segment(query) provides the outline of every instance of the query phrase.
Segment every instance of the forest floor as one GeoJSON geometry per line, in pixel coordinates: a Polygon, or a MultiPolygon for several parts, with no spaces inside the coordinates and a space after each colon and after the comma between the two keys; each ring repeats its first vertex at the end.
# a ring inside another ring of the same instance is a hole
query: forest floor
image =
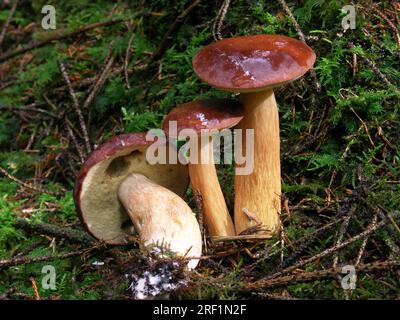
{"type": "MultiPolygon", "coordinates": [[[[75,178],[87,154],[114,135],[159,128],[164,115],[178,104],[205,97],[238,97],[210,88],[194,74],[191,61],[195,52],[216,39],[249,34],[282,34],[305,41],[316,53],[317,59],[312,72],[275,92],[280,114],[282,175],[283,189],[281,217],[283,228],[273,239],[214,242],[207,239],[203,258],[195,271],[187,274],[180,267],[175,275],[182,286],[170,294],[173,299],[400,299],[400,165],[400,92],[400,3],[396,1],[358,1],[346,12],[340,11],[349,1],[330,0],[266,1],[259,0],[177,1],[52,1],[56,16],[56,30],[44,30],[42,26],[44,0],[2,0],[0,7],[0,299],[134,299],[126,274],[152,269],[175,261],[158,259],[140,251],[136,242],[126,246],[106,246],[91,239],[78,219],[73,198],[75,178]],[[351,8],[355,13],[354,25],[344,31],[351,8]],[[50,283],[54,272],[55,284],[50,283]]],[[[229,209],[233,209],[233,171],[231,165],[218,165],[218,173],[229,209]]],[[[189,187],[185,200],[200,215],[189,187]]]]}

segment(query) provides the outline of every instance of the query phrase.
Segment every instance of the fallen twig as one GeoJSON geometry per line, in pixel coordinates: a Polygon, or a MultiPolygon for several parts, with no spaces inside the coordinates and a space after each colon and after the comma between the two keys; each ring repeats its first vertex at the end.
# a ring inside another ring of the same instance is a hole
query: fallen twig
{"type": "MultiPolygon", "coordinates": [[[[277,295],[269,293],[263,292],[253,292],[252,295],[264,298],[271,300],[299,300],[301,299],[291,297],[289,296],[277,295]]],[[[302,298],[301,300],[303,300],[302,298]]]]}
{"type": "MultiPolygon", "coordinates": [[[[40,41],[34,41],[26,45],[11,51],[9,51],[0,56],[0,62],[2,62],[16,56],[24,53],[33,49],[41,47],[50,43],[54,41],[65,39],[90,30],[97,28],[114,24],[126,21],[126,19],[113,19],[107,21],[99,22],[79,27],[78,29],[69,32],[65,32],[54,34],[40,41]]],[[[140,15],[140,13],[137,14],[140,15]]]]}
{"type": "MultiPolygon", "coordinates": [[[[292,246],[300,243],[302,245],[295,250],[294,254],[293,254],[286,258],[284,266],[290,263],[295,260],[299,255],[307,249],[310,245],[312,243],[318,239],[318,236],[326,230],[336,225],[340,222],[344,220],[344,216],[335,221],[327,224],[321,227],[310,234],[296,240],[291,243],[292,246]],[[309,241],[304,241],[307,240],[309,241]]],[[[245,267],[247,272],[255,267],[262,262],[282,252],[284,249],[280,248],[273,252],[272,253],[266,252],[267,253],[252,264],[245,267]]]]}
{"type": "Polygon", "coordinates": [[[9,110],[13,112],[21,111],[32,112],[40,113],[51,117],[57,119],[58,119],[58,116],[55,114],[49,111],[39,108],[35,107],[38,105],[35,103],[30,104],[25,106],[17,106],[19,107],[12,106],[8,106],[0,105],[0,110],[9,110]]]}
{"type": "Polygon", "coordinates": [[[307,259],[301,261],[291,266],[286,268],[283,270],[273,274],[264,278],[266,280],[273,279],[284,274],[291,272],[305,265],[322,258],[343,248],[358,240],[363,239],[367,236],[386,224],[385,220],[375,224],[373,220],[372,222],[366,229],[366,230],[351,238],[341,243],[342,244],[335,245],[307,259]]]}
{"type": "Polygon", "coordinates": [[[16,258],[7,260],[0,260],[0,269],[7,267],[36,263],[41,262],[54,260],[61,259],[65,259],[76,256],[85,255],[92,251],[100,248],[99,245],[96,245],[91,247],[85,248],[81,250],[69,252],[57,255],[53,255],[29,258],[29,257],[16,258]]]}
{"type": "MultiPolygon", "coordinates": [[[[300,26],[297,21],[292,12],[288,6],[285,0],[278,0],[281,5],[292,22],[293,25],[301,41],[305,42],[306,44],[306,38],[300,27],[300,26]]],[[[321,91],[321,85],[314,70],[312,68],[310,71],[310,75],[313,81],[315,89],[319,92],[321,91]]]]}
{"type": "Polygon", "coordinates": [[[60,70],[66,83],[68,87],[69,91],[73,104],[73,105],[78,116],[79,121],[83,134],[86,148],[88,153],[92,152],[91,151],[91,147],[90,143],[87,129],[82,113],[81,109],[80,109],[78,100],[73,89],[68,75],[64,64],[60,61],[59,62],[60,70]]]}
{"type": "MultiPolygon", "coordinates": [[[[252,283],[248,283],[238,290],[245,291],[249,291],[264,288],[270,288],[275,286],[279,286],[291,284],[299,282],[313,281],[315,280],[327,278],[334,278],[342,272],[341,267],[336,267],[325,270],[306,272],[283,276],[278,278],[268,279],[263,279],[256,281],[252,283]]],[[[364,272],[371,272],[383,270],[391,270],[396,269],[400,267],[400,261],[394,261],[390,260],[388,261],[383,261],[375,262],[367,264],[360,264],[356,269],[357,273],[364,272]]]]}
{"type": "MultiPolygon", "coordinates": [[[[393,88],[395,87],[388,79],[379,69],[373,61],[362,55],[358,55],[367,65],[375,74],[378,78],[384,82],[388,87],[392,87],[393,88]]],[[[354,49],[355,47],[356,46],[352,43],[348,43],[350,44],[348,45],[350,49],[354,49]]]]}
{"type": "Polygon", "coordinates": [[[124,62],[124,73],[126,85],[129,90],[130,88],[129,79],[129,75],[128,70],[131,54],[131,48],[132,42],[135,36],[135,35],[133,32],[128,41],[124,62]]]}
{"type": "Polygon", "coordinates": [[[11,8],[7,18],[2,28],[0,35],[0,47],[1,47],[5,37],[6,32],[14,14],[16,10],[19,0],[15,0],[11,8]]]}
{"type": "MultiPolygon", "coordinates": [[[[336,242],[335,244],[336,246],[341,244],[344,236],[347,231],[351,218],[356,210],[357,206],[356,204],[353,204],[350,209],[349,211],[344,218],[344,220],[339,230],[336,242]]],[[[336,251],[333,260],[333,268],[336,268],[339,261],[338,251],[336,251]]]]}
{"type": "Polygon", "coordinates": [[[171,42],[170,38],[177,30],[182,23],[186,16],[192,12],[202,0],[195,0],[191,5],[180,14],[177,17],[174,22],[169,29],[165,34],[158,47],[153,53],[148,64],[148,66],[152,62],[156,60],[161,57],[168,48],[171,42]]]}
{"type": "Polygon", "coordinates": [[[110,45],[110,49],[109,57],[107,61],[106,65],[101,73],[98,77],[96,82],[94,84],[91,91],[86,99],[83,104],[83,109],[87,109],[92,102],[98,92],[100,91],[108,77],[110,73],[110,71],[114,62],[114,57],[111,53],[112,49],[110,45]]]}
{"type": "Polygon", "coordinates": [[[213,31],[212,29],[214,39],[217,41],[222,39],[221,30],[224,19],[228,10],[230,4],[230,0],[224,0],[222,5],[220,8],[216,18],[215,19],[213,26],[213,31]]]}
{"type": "Polygon", "coordinates": [[[373,11],[384,20],[386,21],[393,32],[395,37],[398,48],[400,49],[400,35],[399,31],[395,25],[393,23],[381,10],[377,8],[377,5],[374,5],[369,8],[373,11]]]}
{"type": "MultiPolygon", "coordinates": [[[[365,249],[369,239],[369,236],[366,236],[363,241],[358,252],[357,257],[355,261],[354,267],[355,265],[356,267],[361,263],[362,257],[365,251],[365,249]]],[[[372,220],[373,223],[376,223],[377,221],[378,216],[379,215],[375,214],[372,220]]]]}
{"type": "Polygon", "coordinates": [[[238,241],[240,241],[247,240],[245,241],[254,240],[254,241],[261,240],[266,240],[271,238],[271,235],[269,234],[259,234],[261,235],[254,234],[251,234],[247,235],[227,236],[211,236],[209,237],[211,241],[216,242],[238,241]]]}
{"type": "Polygon", "coordinates": [[[73,143],[75,147],[78,152],[81,163],[84,163],[84,155],[81,149],[73,132],[70,125],[68,118],[66,118],[66,127],[69,135],[72,140],[73,143]]]}
{"type": "Polygon", "coordinates": [[[7,171],[4,168],[0,167],[0,173],[1,173],[9,179],[15,182],[19,185],[23,187],[40,193],[44,193],[55,196],[59,196],[64,194],[65,190],[62,192],[57,192],[48,190],[37,186],[33,186],[20,180],[12,175],[7,171]]]}
{"type": "Polygon", "coordinates": [[[44,223],[32,223],[25,219],[17,218],[15,222],[15,227],[22,229],[28,232],[32,232],[38,234],[43,234],[68,240],[68,241],[72,243],[76,243],[88,245],[96,243],[96,240],[87,234],[80,231],[76,230],[66,227],[60,227],[52,224],[44,223]]]}
{"type": "Polygon", "coordinates": [[[32,276],[28,279],[30,279],[34,293],[35,300],[40,300],[40,296],[36,281],[36,279],[32,276]]]}

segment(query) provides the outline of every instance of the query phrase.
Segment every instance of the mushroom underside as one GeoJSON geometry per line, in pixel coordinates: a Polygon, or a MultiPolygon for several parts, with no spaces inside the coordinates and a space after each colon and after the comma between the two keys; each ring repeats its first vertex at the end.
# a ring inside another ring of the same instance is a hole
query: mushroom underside
{"type": "Polygon", "coordinates": [[[128,240],[128,236],[135,234],[133,226],[128,215],[118,199],[117,192],[119,185],[125,180],[127,176],[133,172],[140,173],[156,183],[170,190],[179,195],[184,195],[188,183],[187,179],[183,179],[187,174],[186,169],[180,165],[159,164],[151,165],[146,161],[146,147],[139,148],[135,147],[127,148],[121,152],[102,161],[93,166],[87,173],[82,185],[79,198],[81,218],[87,228],[93,236],[110,244],[126,244],[128,240]]]}

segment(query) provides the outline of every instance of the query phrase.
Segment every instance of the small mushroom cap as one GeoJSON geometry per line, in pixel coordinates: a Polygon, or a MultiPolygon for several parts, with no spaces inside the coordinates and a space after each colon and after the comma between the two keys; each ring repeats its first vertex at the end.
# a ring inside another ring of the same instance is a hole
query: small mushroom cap
{"type": "Polygon", "coordinates": [[[314,64],[316,56],[313,50],[302,41],[284,36],[278,35],[251,35],[224,39],[211,44],[200,50],[193,58],[193,64],[196,74],[204,81],[212,86],[223,90],[237,92],[247,92],[260,91],[264,89],[274,87],[294,80],[305,74],[314,64]]]}
{"type": "Polygon", "coordinates": [[[225,99],[205,99],[182,104],[172,109],[163,122],[163,129],[168,136],[171,123],[171,121],[176,121],[177,133],[184,129],[191,129],[198,133],[202,132],[204,133],[212,129],[221,130],[235,126],[243,117],[243,109],[241,104],[236,101],[225,99]]]}
{"type": "Polygon", "coordinates": [[[77,177],[74,193],[74,199],[78,214],[84,226],[92,236],[109,244],[127,244],[128,236],[134,234],[134,229],[125,210],[119,201],[117,195],[119,186],[126,177],[134,172],[141,173],[158,184],[171,190],[179,195],[184,195],[189,182],[187,168],[180,164],[160,164],[150,165],[146,159],[146,150],[153,142],[147,141],[145,132],[117,135],[99,147],[89,155],[77,177]]]}

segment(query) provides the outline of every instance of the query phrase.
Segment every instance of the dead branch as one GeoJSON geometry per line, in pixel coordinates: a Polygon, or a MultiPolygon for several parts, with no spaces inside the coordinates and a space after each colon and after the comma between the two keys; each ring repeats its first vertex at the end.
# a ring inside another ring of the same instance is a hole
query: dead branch
{"type": "Polygon", "coordinates": [[[57,119],[58,119],[58,116],[55,114],[49,111],[39,108],[35,107],[38,105],[35,103],[30,104],[25,106],[17,106],[19,107],[12,106],[8,106],[0,105],[0,110],[9,110],[13,112],[21,111],[32,112],[40,113],[51,117],[57,119]]]}
{"type": "Polygon", "coordinates": [[[70,122],[66,116],[66,127],[69,135],[72,140],[73,143],[79,155],[80,160],[83,165],[84,161],[84,155],[71,128],[70,122]]]}
{"type": "Polygon", "coordinates": [[[377,5],[374,5],[369,8],[384,20],[386,21],[394,34],[398,48],[400,49],[400,35],[399,31],[395,25],[393,23],[387,16],[387,15],[383,13],[380,9],[378,9],[377,5]]]}
{"type": "MultiPolygon", "coordinates": [[[[288,6],[285,0],[278,0],[284,10],[289,17],[301,41],[302,41],[307,44],[306,39],[306,38],[300,27],[300,26],[297,21],[292,12],[288,6]]],[[[314,85],[315,88],[317,92],[321,92],[321,85],[314,70],[312,68],[310,71],[310,75],[313,81],[314,85]]]]}
{"type": "MultiPolygon", "coordinates": [[[[363,241],[358,252],[356,260],[354,265],[357,266],[361,263],[362,258],[365,251],[365,249],[369,239],[369,236],[366,236],[363,241]]],[[[373,218],[372,222],[375,223],[377,222],[378,215],[376,213],[373,218]]]]}
{"type": "Polygon", "coordinates": [[[15,182],[19,185],[23,187],[40,193],[44,193],[55,196],[59,196],[64,194],[65,190],[62,191],[64,192],[58,192],[52,191],[36,186],[31,185],[20,180],[12,175],[7,171],[4,168],[0,167],[0,173],[1,173],[9,179],[15,182]]]}
{"type": "MultiPolygon", "coordinates": [[[[103,71],[98,77],[96,82],[95,82],[91,91],[86,99],[83,104],[83,109],[87,109],[92,102],[98,92],[100,91],[108,77],[110,73],[110,71],[114,62],[114,56],[111,55],[107,62],[105,67],[103,71]]],[[[110,50],[111,52],[111,47],[110,50]]]]}
{"type": "Polygon", "coordinates": [[[6,32],[14,14],[16,10],[19,0],[15,0],[11,8],[7,18],[4,24],[0,34],[0,47],[1,47],[5,37],[6,32]]]}
{"type": "MultiPolygon", "coordinates": [[[[357,208],[357,204],[353,204],[349,211],[344,218],[344,220],[339,230],[335,246],[342,244],[343,238],[346,233],[351,219],[353,215],[357,208]]],[[[336,251],[333,260],[333,268],[336,268],[339,261],[338,251],[336,251]]],[[[376,222],[377,221],[373,222],[376,223],[376,222]]]]}
{"type": "Polygon", "coordinates": [[[165,34],[158,47],[153,53],[148,64],[148,65],[162,56],[169,46],[171,41],[171,37],[178,29],[183,22],[184,19],[199,5],[202,0],[195,0],[191,5],[180,14],[177,17],[174,22],[169,29],[165,34]]]}
{"type": "MultiPolygon", "coordinates": [[[[367,65],[375,74],[379,79],[385,83],[388,87],[395,88],[395,87],[388,79],[379,69],[376,65],[374,61],[371,60],[366,57],[361,55],[356,55],[359,56],[367,65]]],[[[355,47],[356,46],[352,43],[348,43],[350,44],[348,45],[350,49],[354,49],[355,47]]]]}
{"type": "MultiPolygon", "coordinates": [[[[310,234],[297,239],[290,244],[293,246],[299,244],[301,244],[295,251],[293,255],[290,256],[286,259],[285,264],[289,263],[297,258],[301,253],[305,251],[305,249],[309,247],[311,243],[318,239],[319,235],[328,229],[335,226],[339,223],[344,220],[345,217],[341,217],[335,221],[324,225],[316,230],[310,234]]],[[[281,248],[271,253],[267,252],[260,258],[252,264],[245,267],[246,272],[253,269],[257,265],[266,260],[282,252],[284,249],[281,248]]]]}
{"type": "Polygon", "coordinates": [[[78,116],[79,121],[81,129],[83,133],[86,148],[88,153],[92,152],[91,151],[91,147],[87,129],[83,116],[82,112],[79,106],[79,103],[73,88],[72,87],[71,83],[64,64],[60,61],[59,62],[60,70],[69,90],[70,95],[73,103],[73,105],[78,116]]]}
{"type": "Polygon", "coordinates": [[[223,38],[221,34],[221,30],[222,26],[224,20],[230,4],[230,0],[224,0],[222,5],[220,8],[216,18],[215,19],[213,26],[213,36],[215,40],[216,41],[220,40],[223,38]]]}
{"type": "Polygon", "coordinates": [[[26,220],[27,219],[17,218],[15,222],[15,227],[22,229],[27,232],[38,234],[43,234],[48,235],[54,237],[65,239],[72,243],[75,243],[89,245],[93,245],[97,241],[86,233],[67,227],[60,227],[56,225],[52,224],[44,223],[32,223],[26,220]]]}
{"type": "Polygon", "coordinates": [[[35,257],[31,258],[27,257],[16,258],[7,260],[0,260],[0,271],[2,268],[20,265],[23,265],[35,263],[48,261],[60,259],[65,259],[76,256],[86,255],[91,252],[99,248],[98,244],[94,246],[90,247],[82,249],[83,250],[74,251],[57,255],[51,255],[47,256],[35,257]]]}
{"type": "MultiPolygon", "coordinates": [[[[50,36],[40,41],[34,41],[26,45],[11,51],[9,51],[0,56],[0,62],[3,62],[11,58],[37,48],[42,47],[54,41],[62,40],[68,38],[72,37],[78,34],[86,32],[96,28],[107,26],[122,22],[128,19],[113,19],[107,21],[99,22],[79,27],[78,29],[68,32],[57,33],[50,36]]],[[[140,16],[140,13],[136,14],[140,16]]]]}
{"type": "MultiPolygon", "coordinates": [[[[238,290],[245,291],[249,291],[259,289],[285,285],[301,282],[314,281],[319,279],[330,278],[336,278],[342,271],[340,267],[324,270],[308,272],[304,272],[296,274],[288,275],[277,278],[269,279],[263,279],[256,281],[252,283],[248,283],[243,287],[238,290]]],[[[388,261],[383,261],[375,262],[367,264],[360,264],[356,269],[357,273],[363,272],[363,273],[380,271],[385,270],[391,271],[400,267],[400,261],[394,261],[390,260],[388,261]]]]}
{"type": "Polygon", "coordinates": [[[301,261],[276,273],[266,277],[265,280],[273,279],[278,277],[282,275],[293,271],[305,265],[320,259],[333,253],[339,250],[344,248],[358,240],[363,239],[367,236],[385,225],[387,221],[382,221],[375,224],[373,220],[372,222],[366,229],[366,230],[351,238],[341,243],[342,244],[335,245],[307,259],[301,261]]]}
{"type": "Polygon", "coordinates": [[[128,41],[124,62],[124,72],[126,84],[127,88],[130,89],[129,78],[128,70],[131,54],[131,48],[132,42],[135,36],[135,35],[133,32],[128,41]]]}

